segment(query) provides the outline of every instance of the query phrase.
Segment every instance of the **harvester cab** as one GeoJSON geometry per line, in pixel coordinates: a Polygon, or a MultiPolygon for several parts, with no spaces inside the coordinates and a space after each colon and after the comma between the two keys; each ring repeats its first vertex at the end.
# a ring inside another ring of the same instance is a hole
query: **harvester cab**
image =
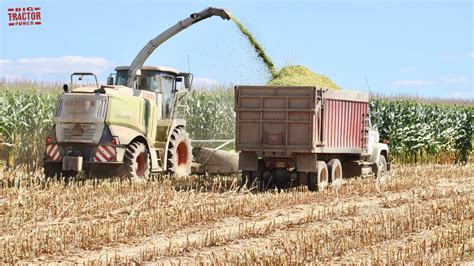
{"type": "MultiPolygon", "coordinates": [[[[175,110],[180,106],[180,100],[181,96],[191,89],[192,81],[192,74],[190,73],[178,72],[176,69],[168,67],[152,66],[144,66],[138,72],[135,83],[133,87],[141,91],[147,91],[156,94],[155,101],[156,105],[160,107],[159,114],[159,119],[174,118],[176,114],[175,110]]],[[[129,66],[120,66],[115,68],[115,72],[109,75],[107,82],[108,85],[126,86],[129,70],[129,66]]]]}

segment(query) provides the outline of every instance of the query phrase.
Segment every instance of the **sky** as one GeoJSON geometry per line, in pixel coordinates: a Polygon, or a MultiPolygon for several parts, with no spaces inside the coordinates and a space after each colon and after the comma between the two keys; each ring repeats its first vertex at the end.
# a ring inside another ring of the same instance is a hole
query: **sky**
{"type": "MultiPolygon", "coordinates": [[[[345,1],[341,0],[325,1],[176,1],[88,0],[78,1],[54,0],[20,1],[0,0],[0,78],[45,81],[67,81],[71,73],[77,71],[95,72],[103,83],[116,66],[129,65],[138,52],[148,41],[179,21],[209,6],[226,8],[252,32],[278,68],[290,65],[303,65],[315,72],[329,77],[344,89],[365,90],[384,95],[407,95],[424,97],[463,98],[474,99],[474,17],[474,5],[472,0],[437,1],[345,1]],[[9,26],[8,8],[25,7],[41,7],[41,25],[27,26],[9,26]]],[[[171,66],[181,71],[190,71],[196,76],[196,82],[207,85],[265,84],[270,76],[254,51],[232,22],[213,17],[194,25],[175,36],[158,48],[145,65],[171,66]]]]}

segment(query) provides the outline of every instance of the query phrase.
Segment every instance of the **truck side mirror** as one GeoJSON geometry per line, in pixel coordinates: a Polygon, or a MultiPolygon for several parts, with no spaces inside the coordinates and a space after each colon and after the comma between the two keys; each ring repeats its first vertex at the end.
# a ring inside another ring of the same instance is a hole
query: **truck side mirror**
{"type": "Polygon", "coordinates": [[[69,85],[65,84],[63,86],[64,93],[65,91],[67,94],[68,90],[68,86],[69,85]]]}

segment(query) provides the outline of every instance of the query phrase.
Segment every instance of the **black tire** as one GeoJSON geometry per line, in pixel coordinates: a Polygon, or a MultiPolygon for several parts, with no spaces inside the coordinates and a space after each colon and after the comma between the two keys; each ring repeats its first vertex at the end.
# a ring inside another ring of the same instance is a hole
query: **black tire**
{"type": "Polygon", "coordinates": [[[327,164],[328,171],[329,175],[329,183],[331,183],[331,184],[335,181],[339,179],[342,179],[343,174],[342,169],[342,165],[339,159],[331,159],[327,164]]]}
{"type": "Polygon", "coordinates": [[[143,142],[135,141],[128,145],[125,152],[123,169],[122,170],[122,175],[130,179],[146,179],[150,176],[151,162],[150,155],[147,147],[143,142]]]}
{"type": "Polygon", "coordinates": [[[248,189],[250,189],[253,181],[252,174],[252,172],[250,171],[242,171],[241,175],[240,184],[239,183],[240,188],[243,188],[244,186],[248,189]]]}
{"type": "Polygon", "coordinates": [[[183,127],[174,129],[169,142],[168,147],[167,168],[170,173],[176,175],[174,176],[183,177],[187,176],[191,174],[192,156],[192,148],[190,139],[188,134],[183,127]]]}
{"type": "Polygon", "coordinates": [[[328,169],[326,163],[323,161],[317,161],[317,170],[318,168],[317,177],[317,182],[318,190],[324,190],[327,186],[329,182],[329,178],[328,169]]]}
{"type": "Polygon", "coordinates": [[[61,163],[57,162],[44,162],[43,166],[44,174],[47,179],[59,177],[61,176],[61,167],[62,167],[61,163]]]}
{"type": "Polygon", "coordinates": [[[301,186],[308,185],[308,182],[309,174],[305,172],[298,172],[298,185],[301,186]]]}
{"type": "Polygon", "coordinates": [[[378,161],[376,165],[376,177],[378,178],[384,176],[387,172],[387,164],[385,156],[381,155],[380,154],[378,161]]]}
{"type": "Polygon", "coordinates": [[[308,173],[308,181],[307,179],[308,185],[308,190],[313,192],[318,191],[318,180],[317,173],[308,173]]]}

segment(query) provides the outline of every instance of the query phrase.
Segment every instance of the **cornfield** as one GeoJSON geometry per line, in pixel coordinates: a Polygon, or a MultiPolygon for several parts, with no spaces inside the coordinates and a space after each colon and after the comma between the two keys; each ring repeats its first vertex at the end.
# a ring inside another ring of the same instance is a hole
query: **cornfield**
{"type": "Polygon", "coordinates": [[[6,87],[0,87],[0,148],[1,160],[0,164],[8,168],[22,164],[28,165],[28,170],[36,169],[40,164],[44,150],[44,140],[52,124],[51,118],[56,105],[58,94],[50,91],[45,92],[38,89],[21,88],[19,85],[12,88],[6,87]]]}
{"type": "MultiPolygon", "coordinates": [[[[469,101],[464,102],[460,101],[461,104],[436,102],[420,103],[421,99],[411,100],[402,99],[378,98],[373,97],[370,103],[373,124],[377,126],[381,136],[381,141],[388,140],[391,149],[393,162],[398,163],[458,162],[463,163],[470,160],[472,152],[474,117],[474,105],[469,101]]],[[[51,118],[58,95],[58,91],[47,89],[48,85],[42,84],[18,82],[20,83],[0,83],[0,164],[5,168],[11,168],[25,163],[29,170],[36,169],[41,163],[43,152],[44,139],[52,123],[51,118]]],[[[233,88],[221,88],[212,90],[194,90],[187,97],[187,108],[183,114],[187,121],[187,129],[190,133],[192,139],[206,140],[217,139],[233,139],[235,132],[235,115],[233,109],[233,88]]]]}
{"type": "Polygon", "coordinates": [[[408,100],[399,100],[391,101],[376,99],[372,99],[370,103],[370,108],[372,116],[372,122],[378,127],[381,138],[389,140],[392,155],[399,163],[454,161],[460,163],[467,162],[472,151],[474,119],[474,106],[463,106],[436,104],[421,104],[417,102],[408,100]]]}

